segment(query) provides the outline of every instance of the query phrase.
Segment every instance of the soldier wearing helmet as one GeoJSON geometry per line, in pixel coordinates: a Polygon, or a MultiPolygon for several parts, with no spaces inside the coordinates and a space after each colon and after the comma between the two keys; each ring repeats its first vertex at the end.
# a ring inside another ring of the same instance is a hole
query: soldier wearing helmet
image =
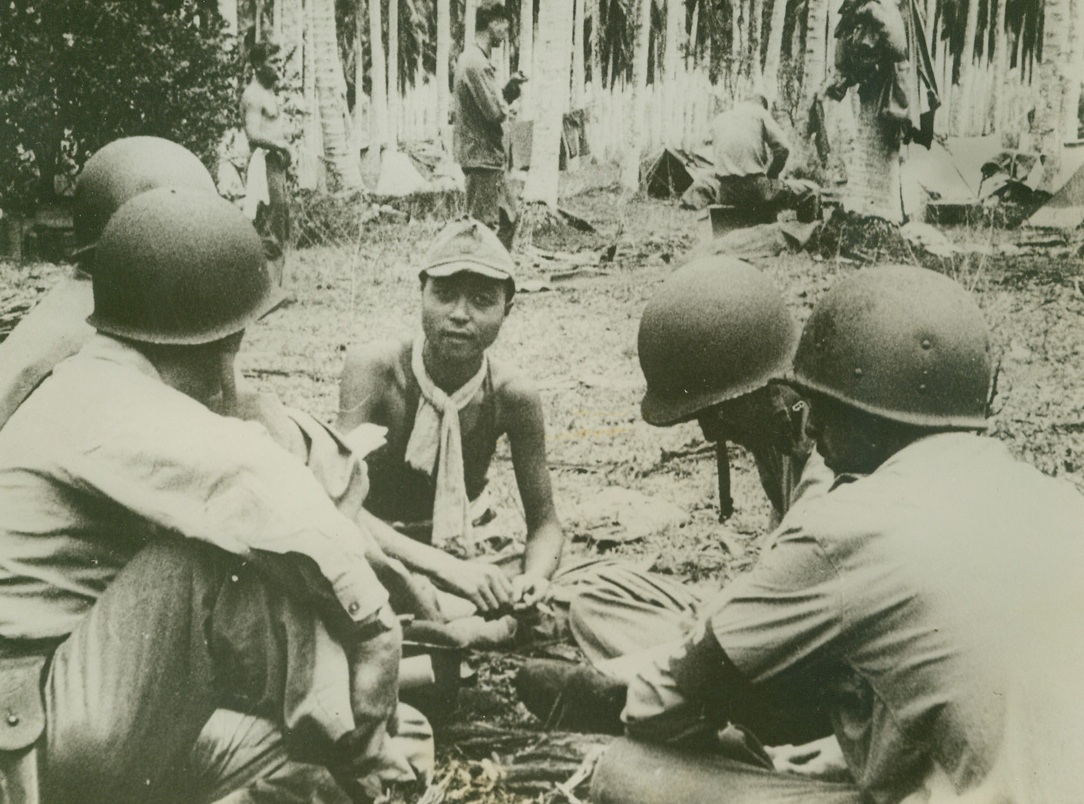
{"type": "MultiPolygon", "coordinates": [[[[773,790],[797,800],[894,802],[925,794],[935,782],[954,796],[982,785],[1001,784],[1013,773],[986,780],[998,760],[1023,781],[1051,775],[1076,785],[1072,801],[1082,793],[1078,771],[1039,763],[1040,751],[999,757],[1003,747],[1034,739],[1081,747],[1078,722],[1066,731],[1071,718],[1007,716],[1006,701],[1031,700],[1047,679],[1079,679],[1079,651],[1063,657],[1065,634],[1081,644],[1079,577],[1084,570],[1084,501],[1076,490],[1013,458],[1003,444],[983,436],[994,362],[982,313],[966,291],[945,276],[916,267],[869,267],[838,282],[819,302],[803,330],[794,362],[794,382],[810,399],[809,433],[838,479],[828,493],[791,511],[752,570],[729,584],[703,621],[678,644],[657,654],[628,686],[623,719],[634,742],[620,742],[598,766],[593,800],[604,803],[658,800],[658,786],[688,770],[692,788],[666,791],[673,800],[699,800],[690,789],[741,790],[749,801],[775,800],[773,790]],[[850,781],[846,785],[792,776],[778,778],[737,762],[710,767],[675,753],[660,754],[653,744],[710,746],[720,726],[737,721],[769,741],[793,741],[790,735],[813,727],[826,716],[850,781]],[[665,756],[669,771],[653,773],[665,756]]],[[[1080,711],[1080,681],[1057,688],[1064,705],[1080,711]]],[[[980,800],[1044,800],[999,790],[1008,797],[980,800]]],[[[1049,716],[1058,709],[1044,692],[1041,710],[1049,716]]]]}
{"type": "MultiPolygon", "coordinates": [[[[700,257],[672,273],[648,303],[641,320],[638,339],[639,361],[648,386],[641,407],[644,420],[655,426],[670,426],[696,418],[706,439],[720,445],[720,517],[727,518],[732,508],[729,498],[725,444],[728,440],[747,448],[755,460],[764,490],[773,508],[773,525],[806,488],[798,485],[813,445],[804,435],[805,406],[800,397],[788,388],[772,381],[783,377],[795,350],[796,328],[782,297],[766,276],[745,261],[723,256],[700,257]]],[[[828,481],[824,472],[813,472],[822,480],[828,481]]]]}
{"type": "Polygon", "coordinates": [[[0,433],[0,650],[22,656],[34,690],[46,660],[41,707],[28,695],[19,701],[20,748],[42,739],[41,785],[54,800],[107,801],[167,800],[178,790],[199,799],[251,782],[273,787],[306,778],[313,800],[377,794],[381,780],[413,778],[408,763],[387,735],[396,706],[400,633],[385,592],[367,558],[380,552],[333,503],[307,468],[281,449],[265,428],[213,412],[232,392],[235,356],[245,332],[276,300],[259,237],[239,210],[205,191],[166,187],[137,194],[114,212],[95,246],[91,324],[97,333],[35,388],[0,433]],[[303,740],[308,764],[301,761],[287,735],[303,740]]]}
{"type": "Polygon", "coordinates": [[[71,277],[61,280],[27,316],[23,318],[0,347],[0,428],[26,397],[52,370],[57,363],[77,352],[93,333],[93,329],[84,322],[93,305],[89,271],[93,269],[95,246],[110,216],[127,200],[150,189],[166,186],[179,186],[215,193],[215,185],[209,173],[196,156],[182,146],[162,138],[142,136],[119,139],[104,146],[87,161],[77,181],[73,202],[73,220],[77,249],[75,256],[76,266],[71,277]]]}
{"type": "MultiPolygon", "coordinates": [[[[772,509],[771,528],[799,497],[811,499],[827,490],[833,478],[804,434],[806,408],[799,394],[779,382],[790,366],[797,339],[796,327],[779,291],[763,273],[744,261],[723,256],[697,257],[668,276],[645,307],[639,329],[637,354],[648,386],[640,407],[644,420],[655,426],[670,426],[696,419],[706,439],[717,445],[721,518],[730,516],[728,441],[749,450],[772,509]]],[[[628,680],[642,659],[642,651],[667,642],[691,624],[704,603],[695,590],[665,577],[618,564],[599,568],[578,587],[569,607],[569,628],[590,663],[607,675],[628,680]]],[[[552,682],[554,677],[589,677],[578,668],[539,661],[526,668],[517,681],[528,708],[564,728],[590,727],[592,709],[571,704],[560,718],[554,718],[553,694],[566,685],[552,682]]]]}
{"type": "MultiPolygon", "coordinates": [[[[546,460],[544,418],[538,391],[526,376],[488,354],[513,304],[515,266],[510,254],[495,234],[482,223],[470,218],[449,224],[435,237],[421,268],[421,333],[409,340],[360,345],[348,351],[340,385],[339,428],[350,434],[373,424],[387,429],[386,442],[369,460],[371,490],[365,507],[392,524],[402,533],[375,531],[385,550],[447,593],[446,619],[459,619],[465,598],[478,612],[490,615],[533,607],[543,596],[560,559],[564,538],[555,510],[546,460]],[[523,567],[510,578],[493,564],[458,559],[443,548],[468,545],[472,526],[488,514],[483,492],[498,439],[507,433],[528,529],[523,567]]],[[[506,634],[515,626],[508,616],[506,634]]]]}

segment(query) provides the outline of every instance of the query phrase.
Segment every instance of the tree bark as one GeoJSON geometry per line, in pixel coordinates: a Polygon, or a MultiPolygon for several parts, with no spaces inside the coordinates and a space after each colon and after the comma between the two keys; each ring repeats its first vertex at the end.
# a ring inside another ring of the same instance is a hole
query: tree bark
{"type": "Polygon", "coordinates": [[[958,85],[954,88],[956,95],[956,103],[954,104],[952,129],[957,136],[965,136],[971,133],[970,128],[971,111],[973,107],[973,96],[975,67],[974,63],[975,41],[978,31],[979,0],[968,0],[963,46],[960,58],[960,75],[958,85]]]}
{"type": "Polygon", "coordinates": [[[1070,60],[1066,74],[1067,81],[1064,114],[1065,125],[1065,137],[1070,140],[1078,139],[1079,119],[1078,111],[1081,98],[1081,80],[1084,80],[1084,0],[1071,0],[1071,27],[1069,38],[1071,51],[1069,55],[1070,60]]]}
{"type": "Polygon", "coordinates": [[[571,109],[583,109],[584,101],[585,69],[584,48],[585,16],[585,0],[574,0],[574,16],[573,21],[571,65],[571,109]]]}
{"type": "Polygon", "coordinates": [[[350,147],[350,120],[346,99],[346,87],[338,45],[334,0],[309,0],[313,30],[312,42],[316,58],[316,84],[325,158],[329,176],[329,189],[353,192],[363,188],[358,156],[350,147]]]}
{"type": "MultiPolygon", "coordinates": [[[[530,79],[534,79],[534,0],[521,0],[518,63],[518,70],[522,72],[530,79]]],[[[522,117],[526,120],[533,119],[534,107],[534,88],[530,80],[521,87],[520,107],[522,117]]]]}
{"type": "Polygon", "coordinates": [[[665,50],[663,59],[665,76],[668,81],[675,82],[682,71],[682,61],[685,42],[685,5],[684,0],[666,0],[665,50]]]}
{"type": "Polygon", "coordinates": [[[644,143],[648,60],[651,24],[651,0],[640,0],[637,4],[638,9],[636,46],[634,52],[633,68],[632,119],[628,122],[626,140],[621,164],[620,181],[622,189],[629,193],[635,193],[639,188],[639,175],[644,143]]]}
{"type": "Polygon", "coordinates": [[[1071,4],[1070,0],[1045,0],[1042,51],[1042,60],[1039,65],[1039,95],[1032,131],[1044,166],[1039,189],[1052,193],[1060,168],[1063,136],[1066,129],[1065,90],[1068,78],[1064,73],[1070,57],[1069,39],[1071,4]]]}
{"type": "Polygon", "coordinates": [[[437,0],[436,80],[437,84],[437,118],[441,141],[446,151],[451,147],[449,128],[450,102],[451,19],[450,0],[437,0]]]}
{"type": "Polygon", "coordinates": [[[387,141],[387,94],[388,90],[383,42],[382,37],[381,0],[369,0],[369,15],[371,62],[371,113],[370,117],[371,129],[371,148],[378,158],[387,141]]]}
{"type": "Polygon", "coordinates": [[[680,85],[684,75],[683,62],[683,52],[686,46],[685,13],[684,0],[666,0],[666,11],[663,70],[656,70],[656,86],[662,85],[662,91],[657,94],[663,105],[664,142],[671,147],[681,147],[684,133],[683,106],[683,89],[680,85]],[[659,75],[664,75],[664,83],[659,80],[659,75]]]}
{"type": "Polygon", "coordinates": [[[304,67],[305,15],[302,0],[283,0],[278,8],[279,18],[276,24],[278,31],[277,36],[281,43],[287,56],[283,71],[283,78],[278,90],[280,94],[294,94],[294,100],[301,86],[304,67]]]}
{"type": "Polygon", "coordinates": [[[601,46],[602,42],[601,33],[601,5],[600,0],[588,0],[586,16],[591,20],[591,30],[590,57],[589,61],[591,81],[595,97],[603,84],[602,73],[601,46]]]}
{"type": "Polygon", "coordinates": [[[536,113],[533,125],[533,137],[530,167],[523,194],[524,202],[542,203],[554,211],[557,207],[560,147],[563,125],[563,112],[567,103],[569,88],[573,7],[572,0],[541,0],[538,29],[539,35],[537,59],[538,64],[536,113]]]}
{"type": "Polygon", "coordinates": [[[237,0],[218,0],[218,10],[220,15],[225,23],[227,35],[236,36],[238,32],[238,4],[237,0]]]}
{"type": "Polygon", "coordinates": [[[477,5],[477,0],[465,0],[464,25],[464,47],[475,39],[475,25],[477,5]]]}
{"type": "Polygon", "coordinates": [[[754,80],[758,80],[762,74],[762,63],[761,59],[762,49],[762,28],[765,0],[751,0],[749,9],[750,13],[749,25],[750,73],[754,78],[754,80]]]}
{"type": "Polygon", "coordinates": [[[997,0],[997,11],[994,25],[993,80],[994,89],[990,112],[990,121],[993,132],[1002,132],[1004,125],[1003,117],[1004,111],[1004,103],[1003,96],[1008,74],[1008,33],[1006,29],[1006,0],[997,0]]]}
{"type": "Polygon", "coordinates": [[[805,48],[802,92],[803,102],[803,113],[807,113],[814,96],[828,76],[827,51],[827,40],[828,0],[808,0],[807,8],[805,48]]]}
{"type": "Polygon", "coordinates": [[[278,28],[278,36],[287,57],[283,68],[282,77],[276,91],[289,120],[287,138],[298,145],[296,162],[293,172],[301,189],[316,189],[323,174],[323,164],[320,158],[324,152],[323,136],[319,124],[319,98],[316,83],[316,63],[315,50],[311,45],[313,34],[309,18],[301,0],[282,0],[278,5],[278,23],[271,28],[278,28]]]}
{"type": "Polygon", "coordinates": [[[748,12],[749,0],[731,0],[731,6],[733,11],[732,22],[732,48],[731,52],[734,75],[743,75],[748,74],[748,12]]]}
{"type": "Polygon", "coordinates": [[[363,90],[364,76],[364,33],[367,23],[367,16],[363,13],[364,9],[363,0],[357,0],[355,7],[355,39],[354,43],[355,83],[354,128],[356,143],[359,148],[363,145],[362,138],[366,129],[366,97],[363,90]]]}
{"type": "Polygon", "coordinates": [[[399,0],[388,0],[388,56],[387,81],[388,115],[388,147],[393,151],[398,150],[399,124],[401,101],[399,71],[399,0]]]}
{"type": "Polygon", "coordinates": [[[778,76],[782,58],[783,42],[783,32],[786,24],[787,0],[772,0],[771,16],[763,76],[763,84],[767,91],[774,94],[778,94],[779,90],[778,76]]]}

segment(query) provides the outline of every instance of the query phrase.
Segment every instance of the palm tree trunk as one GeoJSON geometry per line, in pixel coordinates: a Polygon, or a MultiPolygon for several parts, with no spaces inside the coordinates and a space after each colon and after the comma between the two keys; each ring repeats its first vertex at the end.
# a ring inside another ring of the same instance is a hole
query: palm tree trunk
{"type": "Polygon", "coordinates": [[[238,4],[237,0],[218,0],[218,11],[224,22],[226,27],[226,33],[231,36],[236,36],[238,31],[238,4]]]}
{"type": "Polygon", "coordinates": [[[437,0],[436,82],[437,86],[437,118],[441,141],[446,151],[450,149],[449,121],[450,99],[451,20],[450,0],[437,0]]]}
{"type": "Polygon", "coordinates": [[[666,0],[665,48],[663,61],[665,68],[664,73],[666,80],[672,82],[677,80],[679,75],[682,71],[682,53],[685,40],[685,7],[684,0],[666,0]]]}
{"type": "Polygon", "coordinates": [[[371,129],[371,149],[378,158],[388,140],[387,133],[387,93],[388,89],[382,35],[381,0],[369,0],[369,21],[371,56],[371,113],[370,117],[371,129]]]}
{"type": "Polygon", "coordinates": [[[761,59],[762,49],[762,26],[765,0],[751,0],[750,7],[749,34],[750,58],[750,73],[756,81],[762,74],[762,63],[761,59]]]}
{"type": "Polygon", "coordinates": [[[648,60],[650,40],[652,0],[639,0],[637,37],[633,60],[633,77],[632,118],[627,126],[627,136],[621,164],[620,177],[621,186],[626,192],[633,193],[639,189],[639,176],[645,133],[648,60]]]}
{"type": "Polygon", "coordinates": [[[329,189],[350,192],[359,190],[363,187],[358,156],[350,147],[350,120],[346,99],[346,86],[339,51],[336,25],[334,0],[309,0],[313,30],[312,42],[316,58],[316,84],[325,156],[329,177],[329,189]]]}
{"type": "Polygon", "coordinates": [[[593,87],[593,95],[597,97],[597,92],[602,86],[601,45],[602,40],[600,35],[601,23],[601,5],[600,0],[588,0],[586,15],[591,21],[592,29],[592,34],[590,46],[590,57],[589,61],[591,80],[593,87]]]}
{"type": "Polygon", "coordinates": [[[477,0],[465,0],[464,25],[464,46],[474,40],[475,34],[475,25],[477,4],[477,0]]]}
{"type": "Polygon", "coordinates": [[[572,0],[541,0],[538,25],[539,37],[537,59],[538,65],[536,114],[533,126],[533,136],[530,167],[524,189],[523,197],[525,202],[543,203],[552,210],[557,209],[560,146],[563,126],[563,113],[567,103],[571,62],[572,17],[573,13],[572,0]]]}
{"type": "Polygon", "coordinates": [[[733,69],[734,75],[741,75],[746,74],[748,61],[748,10],[749,0],[730,0],[733,11],[732,22],[732,47],[731,54],[733,58],[733,69]]]}
{"type": "Polygon", "coordinates": [[[1008,66],[1008,33],[1006,29],[1006,0],[997,0],[997,9],[994,27],[993,72],[993,83],[994,89],[990,111],[990,122],[993,131],[1000,133],[1003,129],[1003,115],[1004,105],[1003,96],[1007,80],[1008,66]]]}
{"type": "MultiPolygon", "coordinates": [[[[1071,0],[1045,0],[1042,51],[1042,60],[1039,67],[1039,96],[1032,130],[1043,164],[1043,171],[1039,189],[1052,192],[1060,168],[1063,136],[1066,129],[1065,90],[1068,79],[1064,72],[1070,57],[1069,37],[1071,8],[1071,0]]],[[[1079,76],[1073,76],[1074,80],[1079,80],[1079,76]]]]}
{"type": "Polygon", "coordinates": [[[763,80],[764,86],[768,92],[775,94],[779,92],[778,77],[782,58],[783,42],[783,33],[786,22],[787,0],[772,0],[770,27],[769,28],[763,80]]]}
{"type": "Polygon", "coordinates": [[[388,107],[388,147],[393,151],[398,150],[399,124],[401,101],[399,71],[399,0],[388,0],[388,62],[387,75],[388,107]]]}
{"type": "Polygon", "coordinates": [[[298,142],[297,162],[293,170],[299,186],[304,189],[313,189],[318,185],[323,169],[320,157],[323,153],[323,141],[318,121],[319,103],[315,80],[315,58],[311,47],[306,47],[312,36],[302,0],[283,0],[278,5],[278,20],[272,28],[278,27],[278,36],[284,47],[287,55],[281,80],[276,91],[284,108],[292,111],[287,137],[298,142]]]}
{"type": "Polygon", "coordinates": [[[827,42],[828,0],[808,0],[807,7],[805,50],[802,92],[803,102],[803,113],[807,112],[814,95],[823,83],[828,74],[827,51],[827,42]]]}
{"type": "Polygon", "coordinates": [[[366,130],[365,123],[366,100],[363,92],[364,74],[364,33],[367,19],[363,12],[363,0],[357,0],[355,7],[355,35],[354,39],[355,83],[354,129],[356,144],[360,150],[363,134],[366,130]]]}
{"type": "Polygon", "coordinates": [[[585,69],[584,48],[585,16],[585,0],[574,0],[574,12],[571,69],[571,109],[583,109],[584,101],[585,69]]]}
{"type": "Polygon", "coordinates": [[[684,87],[680,85],[684,77],[682,56],[687,41],[685,27],[685,9],[684,0],[666,0],[665,47],[662,61],[664,70],[656,70],[656,86],[663,86],[662,92],[658,94],[663,105],[664,133],[663,142],[670,147],[681,147],[684,131],[683,106],[682,100],[684,87]],[[659,80],[660,74],[664,76],[665,84],[659,80]]]}
{"type": "Polygon", "coordinates": [[[955,88],[957,98],[954,108],[952,131],[958,136],[965,136],[971,133],[970,115],[973,104],[972,92],[974,85],[974,63],[975,41],[978,29],[979,0],[968,0],[963,47],[960,58],[960,75],[959,82],[955,88]]]}
{"type": "MultiPolygon", "coordinates": [[[[520,9],[520,21],[518,63],[518,69],[530,79],[534,79],[534,0],[521,0],[520,9]]],[[[521,95],[520,106],[523,119],[533,119],[533,111],[534,89],[530,80],[521,88],[521,95]]]]}
{"type": "Polygon", "coordinates": [[[1067,77],[1064,117],[1066,125],[1065,133],[1066,139],[1073,140],[1078,138],[1079,124],[1078,110],[1081,98],[1081,81],[1084,77],[1084,0],[1072,0],[1070,40],[1071,51],[1067,77]]]}

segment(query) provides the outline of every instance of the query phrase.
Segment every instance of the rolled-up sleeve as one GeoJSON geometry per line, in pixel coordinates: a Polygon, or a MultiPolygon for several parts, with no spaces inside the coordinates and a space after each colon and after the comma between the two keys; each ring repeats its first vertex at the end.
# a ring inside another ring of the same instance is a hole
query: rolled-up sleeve
{"type": "Polygon", "coordinates": [[[705,726],[705,704],[721,718],[750,685],[767,681],[810,657],[840,634],[840,604],[836,571],[819,543],[796,527],[778,532],[770,549],[751,572],[735,580],[705,608],[705,616],[683,641],[645,654],[637,676],[630,685],[624,718],[631,731],[641,736],[663,734],[668,740],[702,730],[705,726]]]}
{"type": "Polygon", "coordinates": [[[94,428],[99,437],[76,444],[67,468],[73,484],[84,486],[163,529],[211,544],[242,557],[258,552],[309,556],[329,583],[344,611],[355,621],[367,620],[387,602],[387,595],[364,556],[364,542],[353,523],[341,514],[305,464],[279,447],[261,425],[223,418],[164,386],[149,389],[150,380],[143,389],[152,393],[127,397],[137,401],[109,413],[110,420],[94,428]]]}
{"type": "Polygon", "coordinates": [[[799,527],[786,527],[775,538],[771,547],[750,573],[735,580],[708,610],[709,626],[718,643],[747,680],[756,683],[768,680],[809,657],[839,635],[841,628],[840,589],[836,571],[819,542],[799,527]]]}

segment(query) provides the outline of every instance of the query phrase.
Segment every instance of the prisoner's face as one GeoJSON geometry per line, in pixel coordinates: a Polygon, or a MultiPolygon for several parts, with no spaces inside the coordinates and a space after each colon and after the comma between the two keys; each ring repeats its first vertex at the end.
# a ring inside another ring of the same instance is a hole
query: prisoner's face
{"type": "Polygon", "coordinates": [[[506,286],[502,281],[464,271],[451,276],[427,278],[422,293],[422,315],[423,331],[430,346],[440,358],[455,362],[476,360],[496,339],[511,304],[506,297],[506,286]]]}

